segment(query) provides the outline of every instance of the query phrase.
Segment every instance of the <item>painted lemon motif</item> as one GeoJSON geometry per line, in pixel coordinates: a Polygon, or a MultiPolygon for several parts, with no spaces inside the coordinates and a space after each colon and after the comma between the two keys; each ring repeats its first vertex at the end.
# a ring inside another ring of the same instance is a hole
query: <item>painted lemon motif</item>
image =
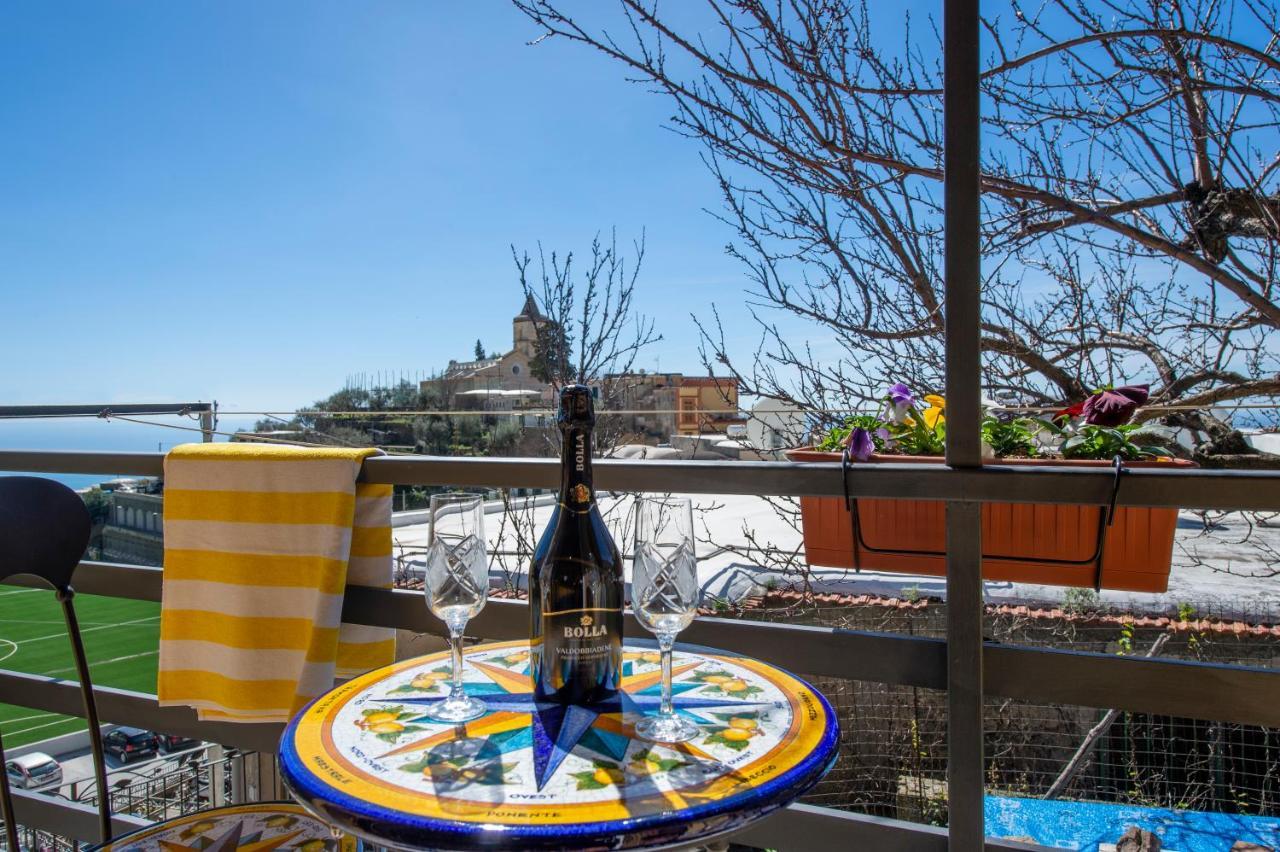
{"type": "Polygon", "coordinates": [[[704,682],[716,685],[722,685],[734,680],[734,679],[724,675],[712,675],[703,678],[704,682]]]}
{"type": "Polygon", "coordinates": [[[638,755],[632,758],[631,764],[633,771],[639,774],[646,774],[660,767],[659,759],[651,753],[643,755],[638,755]]]}
{"type": "Polygon", "coordinates": [[[384,711],[376,712],[364,717],[355,723],[359,726],[368,729],[380,724],[388,722],[392,722],[398,719],[398,713],[384,711]]]}
{"type": "Polygon", "coordinates": [[[298,821],[297,817],[289,815],[279,814],[268,817],[264,820],[264,826],[272,828],[286,828],[292,826],[298,821]]]}
{"type": "Polygon", "coordinates": [[[429,672],[419,674],[414,677],[410,684],[413,688],[420,689],[433,689],[440,680],[443,680],[444,676],[438,673],[429,672]]]}
{"type": "Polygon", "coordinates": [[[733,742],[743,742],[748,740],[753,735],[749,731],[738,728],[729,728],[721,732],[720,736],[725,740],[733,742]]]}
{"type": "Polygon", "coordinates": [[[296,847],[299,852],[320,852],[326,848],[327,844],[325,840],[317,839],[312,839],[296,847]]]}
{"type": "Polygon", "coordinates": [[[721,684],[721,688],[726,692],[731,693],[745,692],[749,687],[747,683],[740,679],[729,679],[721,684]]]}
{"type": "Polygon", "coordinates": [[[652,652],[647,652],[642,654],[640,659],[645,663],[658,664],[661,662],[661,657],[660,653],[652,652]]]}
{"type": "Polygon", "coordinates": [[[593,780],[597,783],[603,785],[620,785],[625,784],[625,774],[619,769],[614,769],[602,767],[596,769],[593,775],[593,780]]]}
{"type": "Polygon", "coordinates": [[[749,731],[755,730],[759,726],[756,719],[744,717],[733,717],[729,722],[729,726],[734,729],[739,729],[749,731]]]}
{"type": "Polygon", "coordinates": [[[366,726],[366,729],[374,733],[379,734],[398,733],[404,730],[406,726],[396,721],[386,721],[366,726]]]}

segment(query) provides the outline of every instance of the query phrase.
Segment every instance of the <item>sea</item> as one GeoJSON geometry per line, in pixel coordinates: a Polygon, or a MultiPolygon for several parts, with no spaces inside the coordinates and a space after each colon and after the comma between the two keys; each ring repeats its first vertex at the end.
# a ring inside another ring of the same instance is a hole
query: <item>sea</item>
{"type": "MultiPolygon", "coordinates": [[[[165,452],[178,444],[202,441],[199,431],[186,431],[199,426],[197,421],[188,417],[148,415],[141,418],[150,422],[143,424],[111,419],[88,418],[0,419],[0,450],[66,450],[132,452],[165,452]]],[[[55,479],[73,488],[81,489],[90,487],[97,483],[124,476],[137,476],[137,471],[119,471],[112,474],[66,474],[43,472],[36,474],[55,479]]],[[[219,415],[217,428],[219,432],[232,433],[238,430],[251,430],[257,418],[251,415],[219,415]]],[[[0,470],[0,475],[32,472],[0,470]]],[[[221,435],[214,439],[223,442],[229,438],[221,435]]]]}

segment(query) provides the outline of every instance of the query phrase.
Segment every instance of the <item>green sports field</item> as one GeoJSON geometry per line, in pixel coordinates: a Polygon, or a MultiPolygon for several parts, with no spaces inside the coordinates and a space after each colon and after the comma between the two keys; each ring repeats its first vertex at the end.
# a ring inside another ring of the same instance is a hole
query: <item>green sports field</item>
{"type": "MultiPolygon", "coordinates": [[[[95,684],[155,693],[159,626],[159,607],[157,603],[78,594],[75,604],[95,684]]],[[[60,606],[50,592],[0,585],[0,668],[77,680],[74,664],[60,606]]],[[[83,727],[83,720],[0,703],[0,730],[7,748],[59,735],[83,727]]]]}

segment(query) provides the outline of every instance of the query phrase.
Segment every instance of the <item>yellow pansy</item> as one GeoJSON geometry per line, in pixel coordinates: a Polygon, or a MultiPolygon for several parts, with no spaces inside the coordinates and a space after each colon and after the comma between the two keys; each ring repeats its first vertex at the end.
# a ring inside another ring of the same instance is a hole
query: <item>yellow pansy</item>
{"type": "Polygon", "coordinates": [[[930,394],[923,397],[924,401],[928,403],[931,407],[922,412],[922,417],[927,428],[934,429],[939,422],[945,422],[945,398],[935,394],[930,394]]]}

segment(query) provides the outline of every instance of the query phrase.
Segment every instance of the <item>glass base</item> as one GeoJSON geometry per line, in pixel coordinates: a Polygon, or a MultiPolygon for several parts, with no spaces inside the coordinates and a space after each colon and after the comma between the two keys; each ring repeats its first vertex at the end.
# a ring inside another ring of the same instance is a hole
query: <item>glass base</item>
{"type": "Polygon", "coordinates": [[[483,716],[487,711],[487,705],[480,699],[466,695],[458,697],[451,696],[429,706],[424,715],[435,721],[453,723],[459,723],[469,721],[483,716]]]}
{"type": "Polygon", "coordinates": [[[668,716],[659,715],[646,717],[635,725],[636,734],[645,740],[662,743],[677,743],[690,741],[700,734],[700,728],[685,718],[675,714],[668,716]]]}

